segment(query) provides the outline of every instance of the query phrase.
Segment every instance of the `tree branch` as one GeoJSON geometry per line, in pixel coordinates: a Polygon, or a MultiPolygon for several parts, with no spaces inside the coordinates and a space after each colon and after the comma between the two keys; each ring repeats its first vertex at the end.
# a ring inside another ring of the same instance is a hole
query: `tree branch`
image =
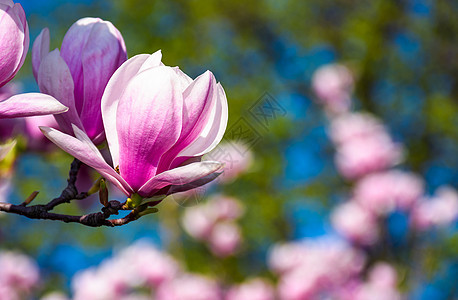
{"type": "Polygon", "coordinates": [[[79,223],[86,226],[95,227],[107,226],[110,227],[125,225],[139,218],[141,210],[146,207],[139,207],[133,210],[126,216],[122,218],[107,220],[110,216],[118,214],[119,210],[123,210],[123,204],[116,200],[108,201],[105,207],[103,207],[101,212],[92,213],[79,216],[68,215],[49,212],[57,206],[64,203],[69,203],[73,200],[79,200],[88,197],[88,192],[78,193],[76,186],[77,175],[82,163],[78,159],[74,159],[71,165],[67,182],[67,187],[64,189],[59,197],[53,199],[48,203],[44,205],[28,205],[36,195],[35,191],[28,199],[19,205],[0,202],[0,211],[21,215],[33,219],[41,219],[61,221],[67,223],[79,223]]]}
{"type": "Polygon", "coordinates": [[[116,215],[123,205],[119,201],[113,200],[108,202],[107,207],[102,208],[102,212],[93,213],[80,216],[76,216],[53,213],[48,212],[45,205],[37,205],[29,206],[15,205],[8,203],[4,203],[0,202],[0,211],[22,215],[31,219],[41,219],[62,221],[66,223],[80,223],[80,224],[92,227],[97,227],[106,226],[111,227],[124,225],[139,218],[138,211],[134,210],[125,217],[123,218],[108,220],[111,215],[116,215]]]}

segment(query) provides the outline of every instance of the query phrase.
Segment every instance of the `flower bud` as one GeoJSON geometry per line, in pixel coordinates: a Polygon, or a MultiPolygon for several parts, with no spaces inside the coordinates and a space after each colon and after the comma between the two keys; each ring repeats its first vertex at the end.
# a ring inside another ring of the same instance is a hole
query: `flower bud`
{"type": "Polygon", "coordinates": [[[25,13],[21,5],[10,0],[2,0],[0,3],[0,88],[8,82],[14,77],[23,64],[29,47],[29,32],[27,23],[25,13]]]}

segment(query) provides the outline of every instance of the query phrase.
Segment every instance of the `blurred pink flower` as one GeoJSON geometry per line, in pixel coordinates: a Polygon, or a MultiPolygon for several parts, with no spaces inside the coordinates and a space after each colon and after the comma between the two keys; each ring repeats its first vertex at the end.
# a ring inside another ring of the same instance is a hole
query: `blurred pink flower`
{"type": "Polygon", "coordinates": [[[206,204],[209,213],[213,216],[215,220],[222,221],[236,220],[242,216],[244,212],[244,208],[240,202],[240,201],[235,198],[229,196],[223,195],[214,195],[209,198],[206,204]]]}
{"type": "Polygon", "coordinates": [[[183,227],[188,234],[194,238],[198,240],[205,240],[210,234],[216,221],[214,216],[210,214],[208,209],[202,205],[197,205],[197,206],[186,208],[186,209],[182,218],[182,223],[183,227]]]}
{"type": "Polygon", "coordinates": [[[232,222],[218,222],[213,228],[210,236],[208,242],[210,249],[213,254],[218,257],[226,257],[234,254],[238,249],[240,245],[242,239],[240,229],[238,225],[232,222]]]}
{"type": "Polygon", "coordinates": [[[383,170],[399,163],[402,161],[403,154],[402,147],[392,141],[388,134],[384,133],[377,133],[366,137],[353,139],[347,141],[338,147],[335,158],[337,167],[342,176],[348,179],[355,179],[370,173],[383,170]]]}
{"type": "Polygon", "coordinates": [[[372,245],[379,239],[379,230],[376,217],[369,211],[354,201],[349,201],[336,207],[332,213],[331,218],[332,223],[336,230],[346,238],[355,243],[365,245],[372,245]]]}
{"type": "Polygon", "coordinates": [[[395,209],[408,210],[422,197],[424,190],[424,185],[422,180],[414,174],[397,170],[391,170],[386,172],[370,174],[357,182],[354,188],[354,198],[361,206],[378,215],[383,215],[392,211],[395,209]]]}
{"type": "Polygon", "coordinates": [[[253,157],[253,153],[247,148],[247,146],[239,142],[232,141],[230,142],[225,142],[220,144],[214,149],[206,155],[206,158],[224,163],[224,173],[218,178],[218,182],[227,184],[235,180],[239,176],[245,172],[250,169],[254,161],[253,157]]]}
{"type": "Polygon", "coordinates": [[[340,113],[348,111],[351,105],[351,94],[353,90],[354,80],[351,71],[345,66],[337,64],[328,64],[330,65],[325,65],[317,69],[313,75],[312,80],[312,87],[318,99],[324,105],[326,109],[333,113],[340,113]]]}
{"type": "Polygon", "coordinates": [[[33,44],[32,55],[33,72],[41,92],[53,96],[69,108],[68,112],[55,116],[61,130],[69,134],[73,134],[72,123],[84,131],[95,144],[99,144],[104,141],[105,137],[100,104],[103,92],[111,76],[127,58],[126,48],[121,34],[110,22],[95,18],[83,18],[74,23],[67,32],[62,42],[61,51],[57,49],[49,53],[50,36],[48,28],[44,28],[33,44]]]}
{"type": "Polygon", "coordinates": [[[397,289],[397,274],[395,269],[390,265],[386,263],[378,263],[373,266],[369,272],[368,278],[367,282],[363,284],[359,287],[355,297],[356,300],[384,300],[388,299],[393,300],[398,300],[402,299],[401,295],[397,289]]]}
{"type": "Polygon", "coordinates": [[[125,292],[125,285],[119,285],[117,281],[112,280],[113,275],[121,275],[127,270],[118,269],[112,270],[112,273],[100,271],[95,268],[91,268],[79,272],[73,277],[72,281],[73,299],[76,300],[85,300],[89,299],[94,300],[100,300],[117,299],[125,292]]]}
{"type": "Polygon", "coordinates": [[[307,240],[295,243],[293,247],[289,247],[288,244],[284,245],[275,246],[271,252],[269,260],[272,270],[281,275],[278,290],[280,299],[291,300],[309,299],[325,293],[329,293],[343,284],[361,272],[365,262],[365,258],[361,252],[334,238],[321,238],[323,239],[307,240]],[[284,263],[284,268],[278,263],[284,263]],[[293,256],[289,257],[290,252],[293,256]]]}
{"type": "Polygon", "coordinates": [[[458,194],[456,190],[449,186],[445,187],[442,187],[437,190],[433,198],[420,201],[413,209],[411,222],[414,227],[419,230],[426,230],[434,226],[445,226],[455,221],[458,217],[458,194]]]}
{"type": "Polygon", "coordinates": [[[330,139],[332,140],[334,144],[339,145],[343,144],[351,140],[370,137],[376,135],[386,135],[386,129],[379,120],[372,115],[368,113],[348,113],[341,115],[336,118],[331,120],[329,132],[330,139]]]}
{"type": "Polygon", "coordinates": [[[30,39],[29,38],[29,31],[25,13],[21,5],[10,0],[2,0],[0,3],[0,87],[4,86],[7,83],[13,78],[22,66],[25,60],[28,51],[30,39]]]}
{"type": "Polygon", "coordinates": [[[154,299],[159,300],[222,300],[222,293],[217,283],[213,280],[199,275],[191,274],[185,274],[170,281],[159,286],[154,299]]]}
{"type": "Polygon", "coordinates": [[[126,264],[132,267],[137,279],[137,285],[150,286],[148,287],[156,288],[160,285],[176,277],[180,270],[178,263],[168,254],[158,250],[158,249],[149,243],[140,241],[122,251],[117,258],[119,260],[124,260],[126,264]]]}
{"type": "Polygon", "coordinates": [[[50,293],[49,293],[40,298],[40,300],[69,300],[71,299],[64,294],[60,292],[52,292],[50,293]]]}
{"type": "Polygon", "coordinates": [[[254,278],[249,280],[238,285],[232,287],[227,291],[226,295],[225,300],[275,300],[275,291],[273,287],[270,283],[263,279],[259,278],[254,278]]]}
{"type": "Polygon", "coordinates": [[[0,252],[0,286],[8,287],[20,294],[29,294],[32,290],[32,289],[37,287],[40,279],[39,270],[37,264],[30,258],[22,254],[11,252],[0,252]]]}
{"type": "Polygon", "coordinates": [[[234,198],[222,195],[215,195],[206,202],[186,209],[182,219],[182,225],[186,232],[193,237],[198,240],[207,242],[210,249],[215,256],[224,257],[233,254],[238,248],[242,239],[238,225],[233,222],[243,214],[244,210],[240,202],[234,198]]]}

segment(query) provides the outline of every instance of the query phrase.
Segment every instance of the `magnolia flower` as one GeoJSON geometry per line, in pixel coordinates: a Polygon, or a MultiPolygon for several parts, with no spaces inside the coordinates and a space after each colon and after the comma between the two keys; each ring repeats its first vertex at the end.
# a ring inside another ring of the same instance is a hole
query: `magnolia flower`
{"type": "Polygon", "coordinates": [[[160,286],[157,291],[154,299],[161,300],[218,300],[222,299],[221,291],[217,283],[213,280],[199,275],[189,274],[185,274],[160,286]]]}
{"type": "Polygon", "coordinates": [[[331,216],[332,223],[336,230],[345,237],[354,242],[365,245],[372,245],[377,241],[379,234],[378,226],[376,216],[366,209],[354,201],[349,201],[336,207],[331,216]]]}
{"type": "Polygon", "coordinates": [[[37,264],[32,259],[25,255],[13,252],[0,252],[0,286],[10,287],[17,292],[28,293],[39,284],[39,272],[37,264]]]}
{"type": "Polygon", "coordinates": [[[424,190],[424,184],[421,178],[414,174],[397,170],[384,171],[386,172],[369,174],[356,183],[354,190],[354,198],[361,206],[370,211],[376,215],[384,215],[391,212],[396,209],[407,210],[411,209],[414,204],[422,197],[424,190]]]}
{"type": "Polygon", "coordinates": [[[200,161],[201,156],[210,151],[219,143],[225,131],[228,113],[226,96],[222,87],[215,79],[212,73],[208,71],[193,80],[177,68],[165,66],[161,63],[161,55],[160,50],[152,55],[138,55],[130,59],[115,72],[108,83],[102,98],[102,116],[112,160],[111,165],[107,163],[85,132],[73,125],[74,137],[50,128],[42,127],[44,134],[58,146],[97,171],[135,201],[156,196],[162,196],[191,189],[211,181],[220,174],[223,164],[215,161],[200,161]]]}
{"type": "Polygon", "coordinates": [[[216,256],[221,258],[233,255],[238,249],[241,243],[242,238],[239,226],[233,222],[222,222],[215,225],[208,240],[209,246],[212,253],[216,256]]]}
{"type": "Polygon", "coordinates": [[[351,71],[345,66],[337,64],[329,64],[321,67],[314,72],[312,80],[312,87],[320,102],[329,110],[334,113],[340,113],[348,111],[351,105],[351,94],[353,89],[354,81],[351,71]]]}
{"type": "Polygon", "coordinates": [[[21,5],[10,0],[0,0],[0,88],[8,82],[14,77],[23,64],[29,47],[29,32],[27,23],[25,13],[21,5]]]}
{"type": "Polygon", "coordinates": [[[228,291],[225,298],[227,300],[275,300],[275,293],[274,289],[270,283],[263,279],[259,278],[253,278],[239,285],[231,287],[228,291]]]}
{"type": "Polygon", "coordinates": [[[61,130],[69,134],[73,134],[72,123],[84,131],[96,145],[104,141],[104,130],[102,122],[100,103],[102,95],[108,81],[116,69],[127,59],[126,48],[121,34],[110,22],[95,18],[83,18],[74,23],[64,37],[60,51],[56,49],[49,53],[49,45],[50,37],[48,28],[44,28],[33,44],[32,55],[33,72],[41,92],[51,95],[70,108],[68,112],[59,116],[55,116],[61,130]]]}

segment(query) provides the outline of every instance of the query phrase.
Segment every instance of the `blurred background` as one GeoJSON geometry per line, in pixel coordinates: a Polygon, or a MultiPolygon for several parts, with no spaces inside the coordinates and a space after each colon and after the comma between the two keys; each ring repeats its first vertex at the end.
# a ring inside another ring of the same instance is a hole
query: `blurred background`
{"type": "MultiPolygon", "coordinates": [[[[291,1],[253,0],[253,1],[19,1],[27,15],[32,42],[44,27],[48,27],[51,35],[51,49],[59,48],[69,26],[82,17],[99,17],[112,22],[123,35],[129,57],[162,49],[164,64],[178,67],[193,78],[210,69],[224,87],[229,104],[229,123],[222,145],[208,156],[226,162],[227,173],[215,183],[196,192],[170,197],[158,206],[159,213],[146,216],[121,228],[87,228],[77,224],[30,220],[21,216],[0,214],[0,250],[24,253],[37,262],[41,279],[24,299],[38,299],[53,291],[61,291],[70,298],[78,289],[87,289],[75,283],[75,274],[96,267],[141,240],[172,256],[186,273],[201,274],[216,281],[223,293],[249,278],[261,278],[276,291],[278,299],[456,299],[458,297],[458,3],[452,1],[396,0],[352,1],[291,1]],[[363,145],[346,151],[336,135],[345,125],[341,116],[368,112],[363,123],[381,128],[387,138],[386,143],[396,148],[395,158],[376,158],[376,166],[361,167],[357,153],[368,156],[382,148],[363,145]],[[348,266],[342,267],[345,279],[329,279],[329,274],[310,275],[316,268],[301,260],[314,248],[313,257],[322,262],[328,261],[319,255],[336,246],[357,252],[361,266],[348,274],[348,266]],[[412,177],[403,184],[403,179],[376,179],[369,196],[375,193],[383,195],[375,200],[383,207],[384,196],[399,188],[382,213],[348,209],[347,213],[336,213],[345,203],[356,201],[361,183],[369,174],[395,171],[412,177]],[[396,296],[354,296],[362,287],[375,286],[376,271],[384,274],[393,271],[391,287],[396,296]],[[218,236],[228,237],[218,245],[218,241],[210,240],[197,231],[194,218],[201,213],[214,221],[226,218],[218,236]],[[301,261],[308,274],[292,275],[279,266],[281,245],[301,245],[282,259],[301,261]],[[234,214],[230,217],[209,217],[221,198],[233,200],[227,209],[234,214]],[[326,78],[321,90],[337,89],[346,95],[335,97],[320,93],[318,71],[326,78]],[[287,295],[284,287],[300,286],[296,295],[287,295]],[[403,189],[413,195],[401,206],[403,189]],[[304,282],[317,282],[313,288],[303,291],[304,282]],[[446,198],[439,210],[431,203],[446,198]],[[422,218],[422,212],[437,212],[434,216],[422,218]],[[348,167],[345,162],[356,160],[356,166],[348,167]],[[372,227],[372,232],[354,232],[372,227]],[[338,109],[332,101],[345,104],[338,109]],[[349,153],[357,158],[341,158],[349,153]],[[386,266],[385,273],[375,267],[386,266]]],[[[59,195],[65,183],[72,158],[49,144],[45,150],[31,150],[27,138],[16,125],[8,135],[19,138],[14,157],[2,163],[11,174],[11,183],[2,196],[3,201],[19,203],[34,190],[41,190],[36,200],[39,204],[59,195]]],[[[20,91],[39,91],[31,70],[30,50],[24,66],[11,84],[20,91]]],[[[97,198],[61,206],[58,211],[76,215],[101,210],[97,198]]],[[[129,293],[150,294],[148,289],[135,287],[129,293]]],[[[82,175],[92,179],[98,178],[89,171],[82,175]]],[[[124,200],[113,190],[110,198],[124,200]]]]}

